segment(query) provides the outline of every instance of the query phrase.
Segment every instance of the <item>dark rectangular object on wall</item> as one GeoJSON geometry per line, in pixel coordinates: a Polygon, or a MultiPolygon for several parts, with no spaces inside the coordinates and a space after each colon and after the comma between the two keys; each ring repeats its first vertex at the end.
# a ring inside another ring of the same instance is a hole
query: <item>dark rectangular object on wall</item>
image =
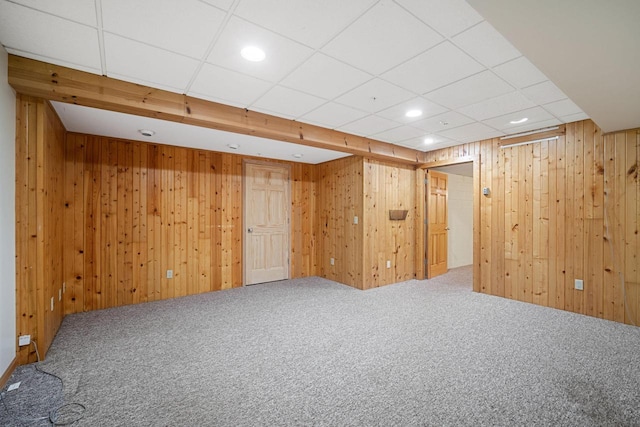
{"type": "Polygon", "coordinates": [[[405,220],[408,212],[408,210],[389,210],[389,219],[392,220],[405,220]]]}

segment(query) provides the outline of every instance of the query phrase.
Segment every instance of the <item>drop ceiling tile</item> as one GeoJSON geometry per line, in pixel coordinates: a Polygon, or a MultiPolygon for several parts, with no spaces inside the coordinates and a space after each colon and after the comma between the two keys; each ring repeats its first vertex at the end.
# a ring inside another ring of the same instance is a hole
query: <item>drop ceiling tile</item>
{"type": "Polygon", "coordinates": [[[521,127],[533,126],[533,128],[539,128],[534,124],[555,118],[540,106],[535,107],[520,111],[511,113],[498,117],[492,118],[488,120],[484,120],[483,123],[488,125],[494,128],[502,130],[508,133],[513,129],[521,127]],[[519,124],[512,124],[511,121],[516,121],[525,118],[529,119],[525,123],[519,124]]]}
{"type": "Polygon", "coordinates": [[[300,121],[310,123],[329,128],[334,129],[354,121],[362,118],[368,114],[368,113],[339,104],[331,102],[321,106],[314,110],[306,114],[299,119],[300,121]]]}
{"type": "Polygon", "coordinates": [[[111,0],[102,2],[102,13],[103,29],[109,32],[198,59],[202,59],[225,16],[224,12],[196,0],[190,0],[177,2],[172,0],[111,0]]]}
{"type": "Polygon", "coordinates": [[[495,67],[492,69],[496,74],[510,83],[514,86],[519,89],[543,82],[547,80],[546,76],[525,57],[520,57],[495,67]]]}
{"type": "Polygon", "coordinates": [[[447,109],[424,98],[420,97],[417,97],[401,103],[377,113],[377,115],[393,120],[400,123],[408,123],[417,121],[424,118],[433,116],[447,111],[447,109]],[[410,110],[418,110],[422,111],[422,115],[415,117],[406,117],[406,112],[410,110]]]}
{"type": "Polygon", "coordinates": [[[208,57],[207,62],[272,82],[278,82],[311,55],[313,51],[309,48],[236,17],[232,17],[228,22],[208,57]],[[265,60],[260,62],[250,62],[241,57],[240,50],[248,45],[254,45],[264,50],[266,54],[265,60]]]}
{"type": "Polygon", "coordinates": [[[230,9],[234,2],[234,0],[201,0],[204,1],[204,2],[219,8],[223,10],[227,11],[230,9]]]}
{"type": "Polygon", "coordinates": [[[582,112],[578,113],[565,116],[560,117],[563,123],[569,123],[584,120],[589,119],[589,117],[586,113],[582,112]]]}
{"type": "Polygon", "coordinates": [[[199,64],[196,60],[154,47],[111,34],[105,32],[104,41],[108,76],[162,88],[175,92],[184,93],[186,87],[199,64]]]}
{"type": "Polygon", "coordinates": [[[482,16],[464,0],[397,0],[397,2],[430,26],[445,36],[450,37],[461,32],[483,20],[482,16]]]}
{"type": "Polygon", "coordinates": [[[514,91],[513,87],[508,84],[488,70],[462,80],[429,93],[425,95],[428,99],[445,106],[454,109],[484,101],[497,96],[514,91]]]}
{"type": "Polygon", "coordinates": [[[345,132],[363,136],[369,136],[375,134],[397,127],[398,123],[378,116],[370,115],[341,127],[338,130],[345,132]]]}
{"type": "Polygon", "coordinates": [[[458,142],[444,137],[438,134],[429,134],[403,141],[397,144],[407,147],[423,151],[427,151],[435,149],[440,148],[445,145],[448,146],[458,145],[458,142]]]}
{"type": "Polygon", "coordinates": [[[569,99],[562,100],[547,104],[543,105],[545,109],[550,112],[557,117],[569,116],[570,115],[582,113],[582,110],[573,102],[569,99]]]}
{"type": "Polygon", "coordinates": [[[486,21],[485,21],[452,38],[453,42],[459,47],[487,67],[491,67],[508,61],[521,56],[520,52],[486,21]]]}
{"type": "Polygon", "coordinates": [[[458,141],[464,143],[478,141],[504,135],[504,133],[481,123],[476,122],[463,126],[457,128],[439,132],[440,135],[446,138],[458,141]]]}
{"type": "Polygon", "coordinates": [[[567,96],[554,84],[550,81],[547,81],[522,89],[522,93],[535,103],[540,105],[549,103],[567,98],[567,96]]]}
{"type": "Polygon", "coordinates": [[[331,99],[344,93],[353,87],[361,85],[372,78],[372,76],[357,69],[325,55],[321,53],[316,53],[312,57],[286,77],[280,84],[310,94],[327,99],[331,99]]]}
{"type": "Polygon", "coordinates": [[[272,85],[272,84],[251,76],[245,75],[216,66],[205,63],[192,85],[189,94],[194,96],[212,100],[216,102],[220,102],[231,103],[237,106],[245,107],[253,103],[258,97],[266,92],[272,85]]]}
{"type": "Polygon", "coordinates": [[[441,36],[393,2],[382,0],[368,11],[324,47],[322,51],[338,59],[376,75],[385,71],[429,48],[442,40],[441,36]]]}
{"type": "Polygon", "coordinates": [[[3,0],[0,4],[0,40],[8,51],[22,52],[22,56],[34,58],[37,54],[38,58],[50,58],[46,61],[75,68],[80,66],[94,70],[101,70],[101,63],[97,30],[94,28],[72,22],[9,2],[3,0]]]}
{"type": "Polygon", "coordinates": [[[399,142],[417,138],[425,135],[425,131],[405,125],[406,126],[400,126],[396,128],[391,129],[372,135],[372,138],[378,140],[393,143],[399,143],[399,142]]]}
{"type": "Polygon", "coordinates": [[[493,117],[501,116],[506,114],[523,110],[535,106],[535,104],[519,92],[514,91],[482,102],[463,107],[458,109],[459,112],[480,121],[493,117]]]}
{"type": "Polygon", "coordinates": [[[252,104],[251,108],[257,111],[265,111],[289,118],[297,118],[304,115],[310,111],[318,107],[327,101],[320,98],[291,89],[280,86],[276,86],[270,90],[254,103],[252,104]]]}
{"type": "Polygon", "coordinates": [[[314,48],[319,48],[375,3],[375,0],[351,0],[346,2],[342,0],[304,1],[276,0],[242,0],[234,11],[236,15],[270,30],[314,48]]]}
{"type": "Polygon", "coordinates": [[[412,93],[380,79],[374,79],[335,99],[336,102],[361,110],[374,113],[383,110],[413,97],[412,93]]]}
{"type": "Polygon", "coordinates": [[[438,132],[450,129],[471,123],[475,120],[454,111],[449,111],[442,114],[412,123],[412,126],[422,129],[428,132],[438,132]]]}
{"type": "Polygon", "coordinates": [[[419,94],[423,94],[481,71],[486,68],[451,43],[446,41],[383,74],[382,78],[414,92],[419,94]]]}
{"type": "Polygon", "coordinates": [[[40,11],[48,13],[80,23],[92,26],[96,26],[96,14],[95,3],[91,1],[81,0],[59,0],[53,1],[31,0],[13,0],[13,3],[21,4],[40,11]]]}

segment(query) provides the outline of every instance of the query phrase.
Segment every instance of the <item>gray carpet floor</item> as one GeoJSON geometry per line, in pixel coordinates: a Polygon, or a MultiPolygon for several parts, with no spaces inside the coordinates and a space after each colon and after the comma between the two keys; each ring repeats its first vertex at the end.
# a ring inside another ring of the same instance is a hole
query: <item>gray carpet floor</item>
{"type": "Polygon", "coordinates": [[[317,277],[264,284],[177,299],[67,316],[41,368],[64,379],[64,403],[78,402],[87,408],[75,426],[254,426],[258,425],[441,426],[511,426],[515,425],[640,426],[640,328],[471,292],[471,268],[463,267],[429,281],[410,281],[363,292],[317,277]]]}

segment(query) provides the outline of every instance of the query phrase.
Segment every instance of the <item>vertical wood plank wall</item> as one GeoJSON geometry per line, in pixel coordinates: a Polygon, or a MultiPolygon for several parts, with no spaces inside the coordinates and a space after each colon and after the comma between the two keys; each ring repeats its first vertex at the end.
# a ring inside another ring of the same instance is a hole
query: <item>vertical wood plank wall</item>
{"type": "MultiPolygon", "coordinates": [[[[42,358],[46,353],[62,320],[62,303],[59,299],[63,277],[61,255],[64,240],[62,201],[63,187],[63,175],[64,129],[60,120],[47,101],[17,95],[16,142],[16,269],[17,335],[29,334],[37,344],[42,358]]],[[[36,362],[35,348],[31,345],[18,348],[17,358],[20,364],[36,362]]]]}
{"type": "Polygon", "coordinates": [[[481,187],[490,187],[491,196],[480,196],[480,292],[514,299],[616,321],[640,325],[640,223],[640,129],[604,135],[590,119],[566,125],[566,134],[557,140],[500,149],[498,139],[482,141],[465,146],[453,147],[428,153],[428,162],[460,157],[465,150],[480,153],[480,171],[481,187]],[[584,291],[574,290],[574,279],[584,279],[584,291]]]}
{"type": "Polygon", "coordinates": [[[317,166],[317,215],[316,220],[317,244],[317,273],[322,277],[355,287],[363,290],[363,234],[362,221],[364,212],[363,205],[363,169],[364,161],[362,157],[352,156],[321,164],[317,166]],[[359,224],[354,224],[354,216],[359,217],[359,224]],[[333,266],[329,261],[332,257],[335,262],[333,266]]]}
{"type": "Polygon", "coordinates": [[[363,256],[363,289],[366,289],[413,279],[416,274],[415,264],[416,238],[416,175],[415,168],[387,164],[374,160],[364,159],[364,208],[363,227],[364,231],[363,256]],[[389,210],[409,210],[405,220],[389,220],[389,210]],[[386,262],[391,260],[391,267],[387,268],[386,262]]]}
{"type": "MultiPolygon", "coordinates": [[[[66,141],[64,210],[66,243],[64,248],[65,314],[170,298],[242,286],[242,157],[237,155],[69,133],[66,141]],[[165,278],[168,269],[173,270],[173,279],[165,278]]],[[[315,275],[314,211],[315,207],[315,174],[313,165],[293,164],[292,169],[292,234],[291,277],[315,275]]]]}

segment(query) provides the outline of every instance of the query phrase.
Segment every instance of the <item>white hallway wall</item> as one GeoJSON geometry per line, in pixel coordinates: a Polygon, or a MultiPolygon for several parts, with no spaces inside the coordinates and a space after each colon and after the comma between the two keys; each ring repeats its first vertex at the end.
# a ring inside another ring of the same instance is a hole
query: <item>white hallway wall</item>
{"type": "Polygon", "coordinates": [[[3,273],[0,283],[0,376],[4,373],[16,356],[16,317],[15,286],[16,282],[15,257],[15,127],[16,119],[15,106],[16,100],[14,91],[8,84],[8,54],[0,45],[0,149],[2,153],[0,157],[0,269],[3,273]]]}
{"type": "Polygon", "coordinates": [[[448,268],[454,268],[473,264],[473,177],[452,174],[448,174],[448,224],[450,229],[448,236],[448,268]]]}

